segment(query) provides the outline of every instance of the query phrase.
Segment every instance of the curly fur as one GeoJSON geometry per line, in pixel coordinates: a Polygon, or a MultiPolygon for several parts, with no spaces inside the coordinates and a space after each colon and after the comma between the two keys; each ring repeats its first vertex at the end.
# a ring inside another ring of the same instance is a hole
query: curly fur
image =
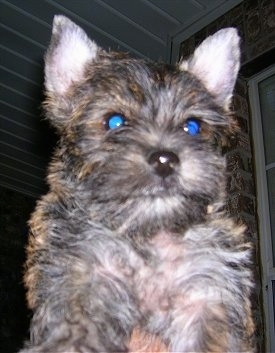
{"type": "Polygon", "coordinates": [[[225,160],[221,152],[221,145],[234,131],[234,123],[229,110],[229,104],[239,65],[239,46],[236,31],[232,29],[223,30],[206,40],[189,60],[172,66],[133,59],[123,54],[105,52],[89,39],[81,29],[64,17],[56,16],[54,25],[52,42],[46,56],[46,115],[60,133],[60,141],[49,168],[48,180],[50,191],[39,201],[30,221],[31,230],[25,276],[29,305],[34,311],[31,327],[31,340],[20,353],[87,352],[126,352],[137,348],[137,344],[128,343],[132,334],[140,331],[144,333],[140,349],[156,336],[161,343],[152,347],[177,352],[252,352],[253,324],[249,299],[252,286],[252,276],[249,268],[251,244],[245,239],[243,227],[237,225],[222,211],[224,206],[225,160]],[[161,177],[147,160],[154,151],[173,151],[179,161],[172,174],[161,177]],[[113,130],[106,130],[105,120],[113,113],[121,113],[127,120],[127,125],[113,130]],[[188,117],[197,117],[201,123],[201,133],[197,136],[187,135],[183,128],[188,117]],[[210,62],[216,51],[218,62],[210,62]],[[226,66],[226,71],[217,73],[214,66],[220,70],[226,66]]]}

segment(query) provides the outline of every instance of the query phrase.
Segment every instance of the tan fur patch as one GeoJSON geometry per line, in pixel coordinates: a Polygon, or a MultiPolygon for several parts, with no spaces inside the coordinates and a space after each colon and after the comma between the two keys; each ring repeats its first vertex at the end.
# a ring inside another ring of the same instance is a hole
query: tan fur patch
{"type": "Polygon", "coordinates": [[[168,352],[167,346],[166,346],[158,336],[154,335],[152,335],[143,331],[138,328],[135,328],[131,336],[130,341],[128,347],[130,352],[134,353],[135,352],[152,352],[150,353],[157,352],[168,352]]]}

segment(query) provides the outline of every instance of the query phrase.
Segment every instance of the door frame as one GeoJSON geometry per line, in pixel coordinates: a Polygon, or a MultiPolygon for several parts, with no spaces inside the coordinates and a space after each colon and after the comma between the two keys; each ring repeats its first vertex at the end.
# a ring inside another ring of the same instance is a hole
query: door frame
{"type": "Polygon", "coordinates": [[[274,325],[275,311],[274,303],[275,291],[275,264],[273,264],[272,243],[272,238],[270,222],[270,212],[269,208],[265,158],[264,149],[263,134],[260,101],[258,86],[261,81],[275,74],[275,64],[273,66],[251,77],[248,82],[249,98],[252,118],[251,119],[252,135],[253,139],[256,180],[257,196],[257,206],[259,225],[259,232],[262,272],[262,286],[263,302],[265,321],[265,328],[266,346],[268,352],[275,352],[275,329],[274,325]]]}

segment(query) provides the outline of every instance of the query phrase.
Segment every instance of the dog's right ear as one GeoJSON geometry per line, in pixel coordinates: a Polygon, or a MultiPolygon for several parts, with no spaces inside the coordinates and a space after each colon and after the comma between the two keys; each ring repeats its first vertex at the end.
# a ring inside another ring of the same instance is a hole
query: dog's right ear
{"type": "Polygon", "coordinates": [[[96,43],[89,39],[85,32],[79,27],[67,18],[61,15],[54,16],[51,42],[45,58],[45,85],[47,93],[53,94],[59,96],[65,96],[72,84],[80,81],[84,78],[85,68],[87,63],[92,61],[96,58],[98,51],[98,47],[96,43]]]}
{"type": "Polygon", "coordinates": [[[58,130],[62,132],[72,115],[74,107],[74,103],[71,96],[72,88],[85,80],[86,70],[87,65],[92,63],[97,60],[98,53],[103,51],[94,41],[90,40],[84,31],[78,26],[63,15],[58,15],[54,17],[51,41],[45,57],[45,79],[46,97],[44,105],[46,115],[51,122],[58,130]]]}

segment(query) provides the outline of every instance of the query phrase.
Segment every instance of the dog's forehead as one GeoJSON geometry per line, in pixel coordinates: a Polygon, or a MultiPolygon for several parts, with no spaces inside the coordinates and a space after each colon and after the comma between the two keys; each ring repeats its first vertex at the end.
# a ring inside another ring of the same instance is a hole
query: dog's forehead
{"type": "Polygon", "coordinates": [[[89,66],[88,76],[97,81],[99,79],[106,82],[111,82],[119,84],[120,82],[124,84],[134,83],[145,87],[150,86],[155,86],[157,83],[164,84],[174,78],[182,74],[178,67],[179,66],[174,66],[163,63],[158,63],[147,61],[128,58],[124,58],[120,60],[108,60],[101,63],[93,64],[89,66]]]}
{"type": "Polygon", "coordinates": [[[152,99],[156,101],[165,99],[165,104],[169,104],[169,100],[180,103],[184,97],[192,97],[197,100],[199,97],[195,94],[205,89],[197,78],[192,74],[187,71],[180,70],[178,66],[161,63],[132,59],[123,59],[121,60],[110,60],[91,67],[88,75],[90,84],[99,91],[102,91],[103,95],[109,94],[112,96],[120,97],[122,101],[134,98],[141,104],[152,99]]]}

